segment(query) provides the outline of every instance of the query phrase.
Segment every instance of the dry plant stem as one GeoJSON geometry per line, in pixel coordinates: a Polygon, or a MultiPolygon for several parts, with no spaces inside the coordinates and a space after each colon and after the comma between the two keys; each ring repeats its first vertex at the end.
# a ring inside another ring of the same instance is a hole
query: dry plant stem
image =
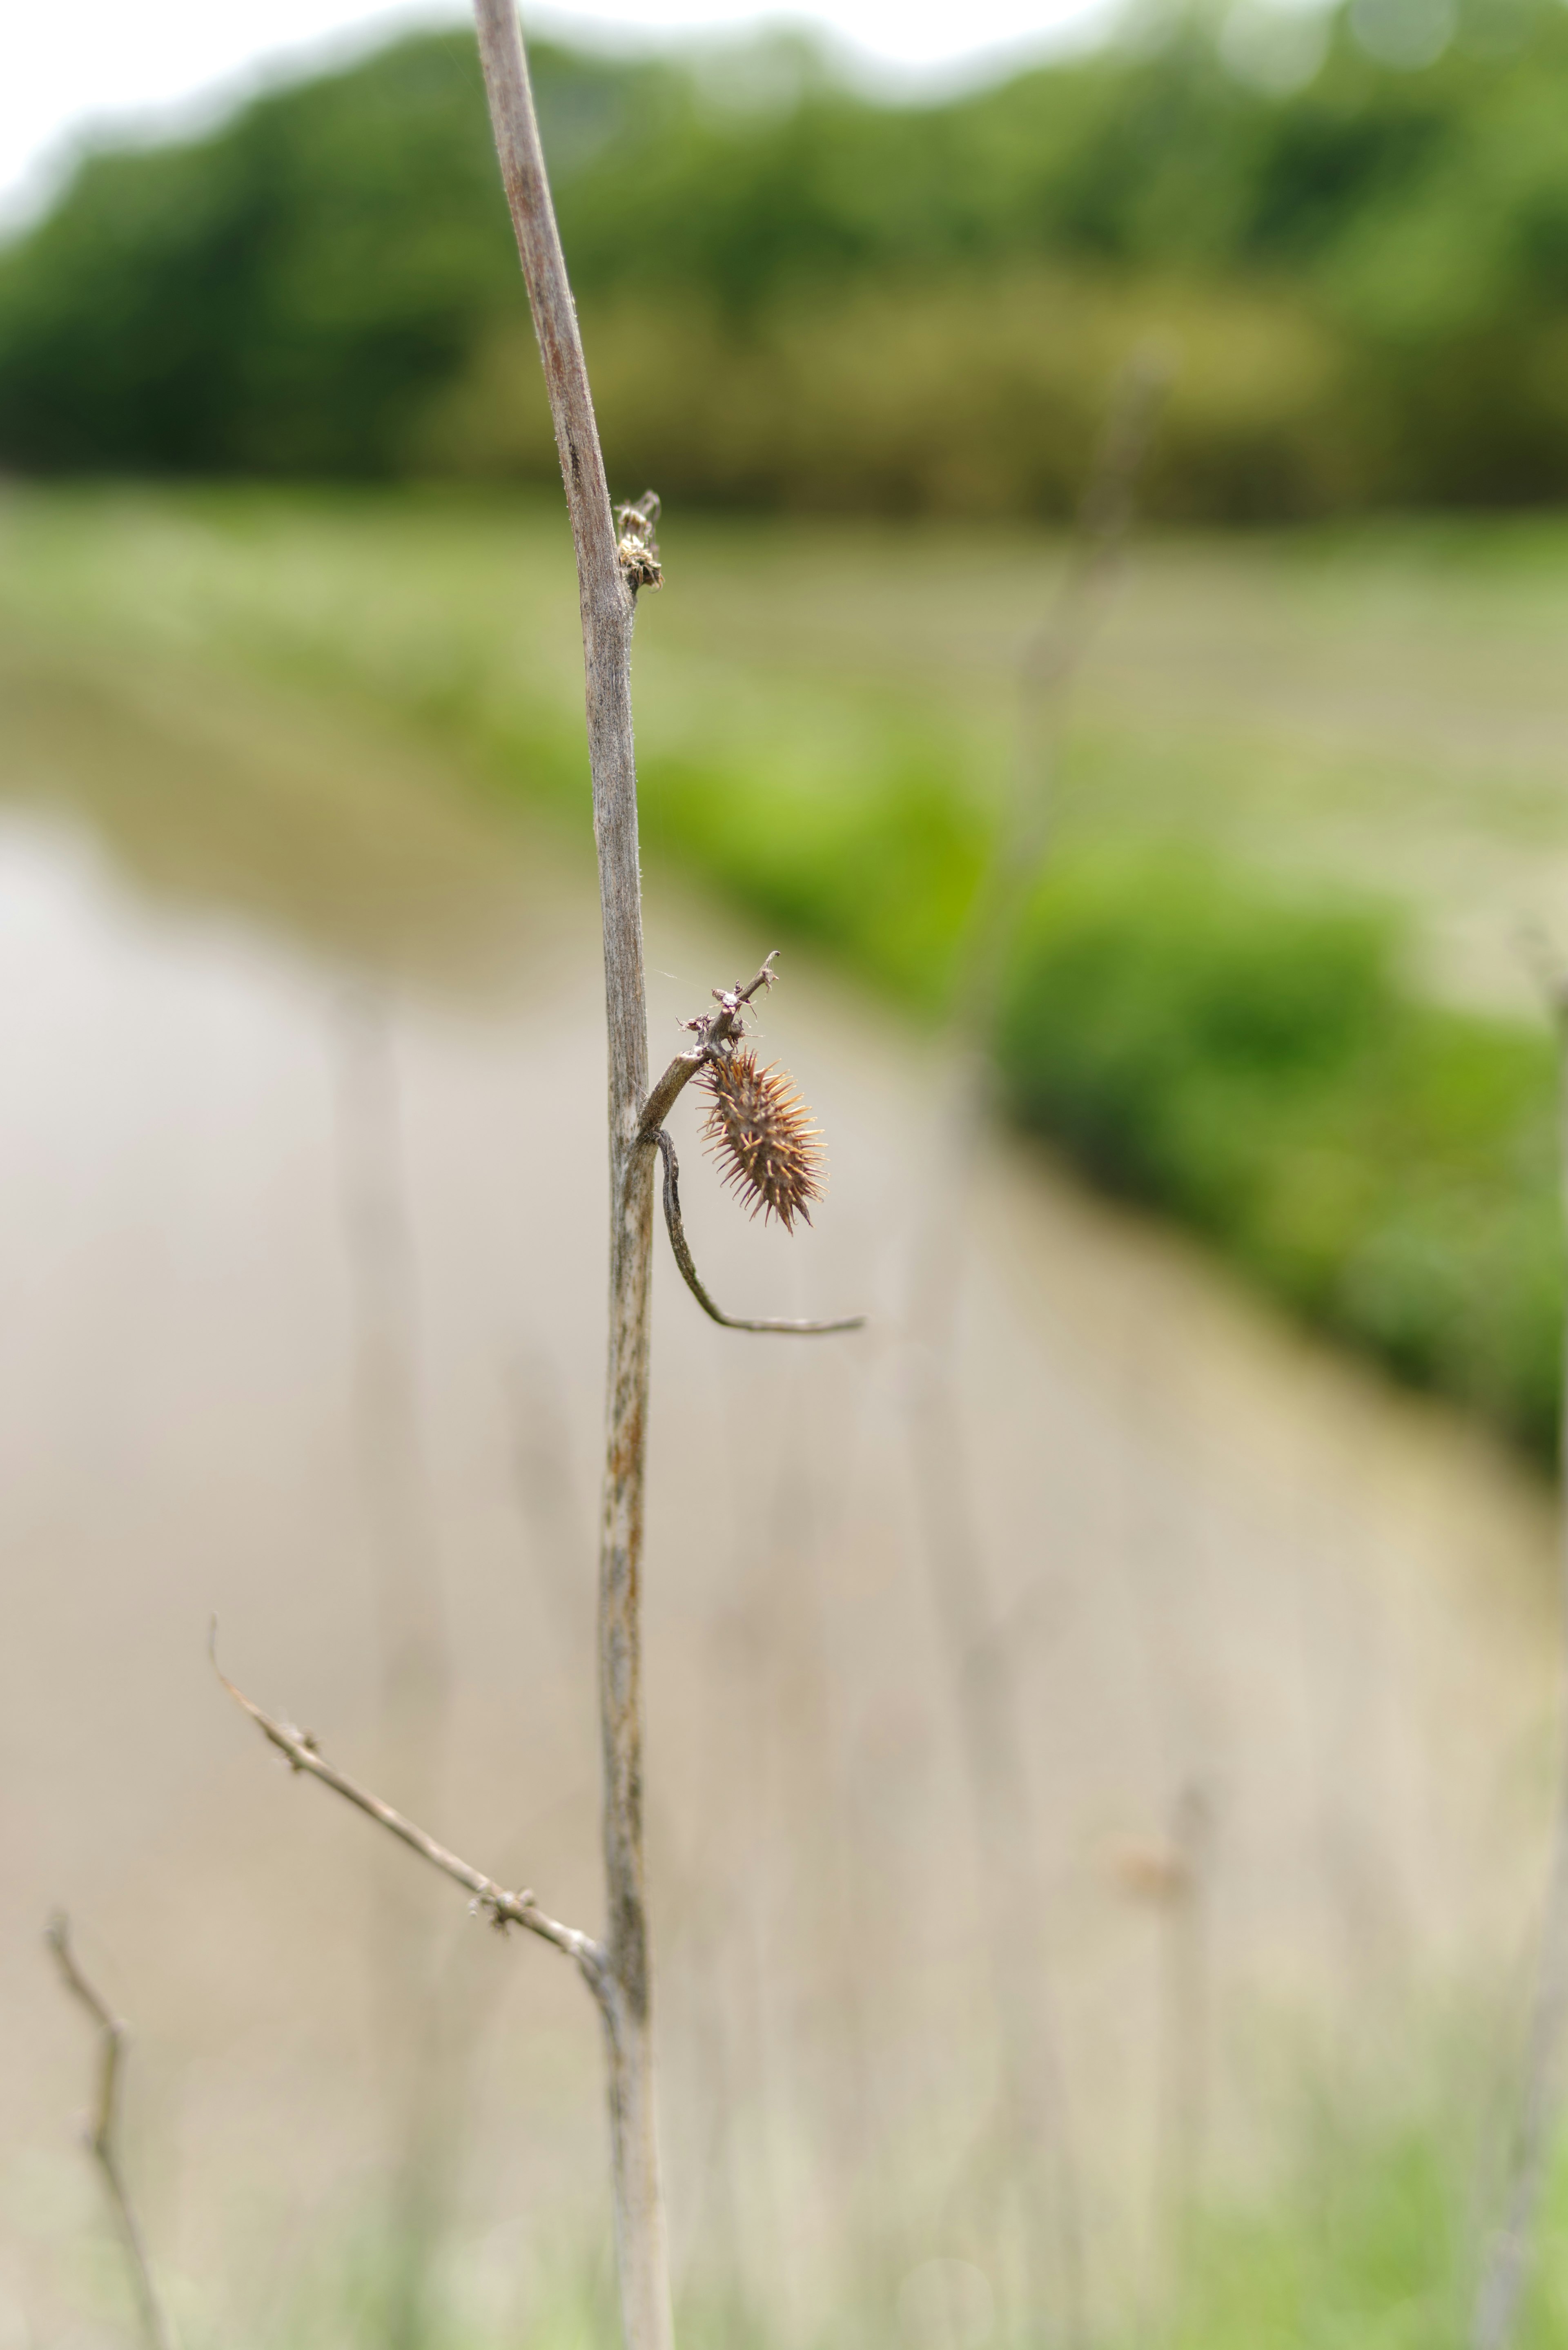
{"type": "Polygon", "coordinates": [[[701,1280],[684,1234],[679,1201],[679,1167],[670,1136],[662,1128],[655,1138],[663,1158],[662,1202],[669,1235],[679,1269],[698,1303],[714,1322],[729,1329],[757,1333],[790,1335],[828,1335],[864,1327],[864,1315],[827,1321],[737,1318],[727,1315],[717,1307],[701,1280]]]}
{"type": "Polygon", "coordinates": [[[97,2104],[88,2138],[88,2147],[101,2172],[126,2246],[142,2328],[151,2350],[174,2350],[174,2337],[158,2294],[141,2229],[125,2181],[118,2147],[119,2095],[128,2038],[128,2029],[80,1970],[70,1943],[68,1918],[62,1913],[53,1918],[46,1934],[66,1987],[91,2016],[100,2033],[100,2064],[97,2104]]]}
{"type": "Polygon", "coordinates": [[[209,1646],[213,1669],[223,1689],[296,1771],[308,1774],[335,1792],[471,1894],[474,1908],[501,1928],[516,1924],[573,1958],[601,2005],[607,1998],[606,1952],[591,1936],[553,1918],[539,1907],[529,1890],[512,1892],[458,1856],[403,1814],[329,1763],[318,1750],[312,1735],[270,1715],[235,1686],[217,1664],[214,1645],[209,1646]]]}
{"type": "MultiPolygon", "coordinates": [[[[414,1810],[428,1815],[437,1805],[446,1740],[450,1678],[439,1551],[430,1498],[421,1422],[417,1263],[403,1160],[397,1044],[391,1005],[381,986],[360,981],[344,994],[337,1027],[337,1143],[344,1238],[355,1313],[355,1431],[379,1622],[380,1711],[377,1774],[414,1810]]],[[[432,2286],[443,2212],[448,2204],[471,2038],[472,2007],[439,1998],[434,1888],[399,1869],[377,1879],[373,1970],[383,2006],[384,2044],[396,2054],[380,2068],[395,2135],[386,2286],[386,2350],[421,2350],[432,2333],[432,2286]]]]}
{"type": "Polygon", "coordinates": [[[927,1567],[954,1679],[955,1704],[983,1882],[1002,2063],[1004,2114],[1022,2189],[1030,2197],[1028,2152],[1045,2158],[1052,2259],[1038,2210],[1026,2215],[1035,2298],[1051,2290],[1060,2302],[1062,2334],[1074,2343],[1084,2334],[1083,2245],[1079,2192],[1059,2038],[1038,1956],[1040,1893],[1029,1859],[1039,1845],[1026,1764],[1018,1732],[1019,1696],[1012,1647],[999,1628],[990,1597],[953,1376],[962,1200],[971,1152],[984,1107],[989,1055],[1011,945],[1045,847],[1067,692],[1101,617],[1131,521],[1135,484],[1167,378],[1160,359],[1137,354],[1117,383],[1056,605],[1020,660],[1018,738],[1011,789],[960,953],[950,1024],[949,1069],[933,1153],[930,1193],[915,1271],[911,1321],[917,1348],[908,1393],[913,1473],[927,1567]]]}
{"type": "Polygon", "coordinates": [[[570,1680],[578,1679],[591,1649],[591,1624],[585,1603],[588,1588],[585,1513],[580,1512],[572,1470],[572,1440],[560,1400],[559,1381],[546,1357],[530,1351],[515,1357],[504,1372],[505,1410],[511,1431],[511,1464],[519,1522],[537,1578],[543,1582],[561,1666],[570,1680]]]}
{"type": "Polygon", "coordinates": [[[338,1030],[337,1137],[344,1241],[355,1311],[355,1430],[377,1595],[382,1687],[381,1770],[398,1774],[410,1803],[423,1809],[437,1793],[445,1737],[450,1677],[439,1552],[433,1526],[421,1421],[417,1263],[402,1158],[396,1043],[389,1005],[377,988],[361,983],[344,998],[338,1030]]]}
{"type": "MultiPolygon", "coordinates": [[[[1534,1989],[1502,2218],[1487,2251],[1473,2312],[1470,2338],[1472,2350],[1507,2350],[1517,2332],[1532,2261],[1554,2119],[1560,2097],[1563,2040],[1568,2024],[1568,1724],[1560,1729],[1560,1756],[1551,1862],[1542,1924],[1534,1989]]],[[[1568,980],[1561,971],[1542,970],[1556,1023],[1559,1046],[1560,1168],[1565,1230],[1568,1226],[1568,980]]],[[[1568,1666],[1568,1502],[1562,1501],[1561,1607],[1564,1666],[1568,1666]]],[[[1565,1340],[1559,1477],[1568,1476],[1568,1346],[1565,1340]]],[[[1532,959],[1543,963],[1544,951],[1535,948],[1532,959]]]]}
{"type": "Polygon", "coordinates": [[[1019,719],[1012,784],[997,837],[971,910],[958,970],[951,1019],[952,1032],[981,1055],[989,1042],[1012,936],[1047,846],[1060,743],[1073,683],[1105,616],[1134,519],[1137,481],[1169,381],[1167,361],[1152,348],[1136,352],[1116,380],[1055,605],[1023,650],[1018,667],[1019,719]]]}
{"type": "Polygon", "coordinates": [[[1082,2200],[1059,2025],[1042,1949],[1043,1897],[1038,1882],[1039,1825],[1019,1731],[1019,1679],[1005,1628],[992,1620],[985,1561],[952,1385],[933,1356],[910,1382],[909,1418],[914,1485],[925,1557],[950,1671],[980,1877],[999,2043],[999,2119],[1005,2140],[1002,2168],[1023,2205],[1026,2265],[1037,2318],[1051,2317],[1047,2338],[1079,2345],[1085,2334],[1082,2200]]]}
{"type": "Polygon", "coordinates": [[[1189,2282],[1192,2223],[1203,2189],[1210,2064],[1209,2036],[1210,1970],[1208,1952],[1212,1823],[1209,1800],[1202,1787],[1190,1782],[1180,1789],[1173,1809],[1169,1845],[1176,1863],[1175,1878],[1162,1920],[1162,1978],[1159,2020],[1162,2080],[1158,2136],[1158,2226],[1164,2240],[1166,2277],[1173,2320],[1179,2320],[1189,2282]]]}
{"type": "Polygon", "coordinates": [[[639,1121],[638,1144],[647,1151],[659,1140],[659,1131],[682,1090],[699,1073],[716,1050],[742,1034],[742,1012],[760,990],[770,989],[776,975],[771,968],[780,950],[768,952],[753,979],[742,987],[712,991],[720,1012],[685,1024],[699,1031],[701,1040],[698,1046],[673,1058],[646,1099],[639,1121]]]}
{"type": "Polygon", "coordinates": [[[611,1224],[606,1452],[599,1578],[599,1663],[607,1919],[601,2001],[607,2032],[618,2251],[625,2350],[671,2350],[673,2332],[657,2140],[642,1821],[642,1714],[639,1619],[649,1374],[652,1153],[637,1146],[648,1077],[635,764],[628,670],[635,598],[623,573],[584,358],[539,139],[515,0],[475,0],[479,48],[495,141],[543,363],[576,547],[606,974],[611,1224]]]}

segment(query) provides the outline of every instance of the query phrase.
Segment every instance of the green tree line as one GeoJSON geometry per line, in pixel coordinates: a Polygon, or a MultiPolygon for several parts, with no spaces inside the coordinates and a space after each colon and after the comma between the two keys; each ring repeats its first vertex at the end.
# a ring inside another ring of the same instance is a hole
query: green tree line
{"type": "MultiPolygon", "coordinates": [[[[1166,515],[1228,520],[1310,515],[1393,504],[1507,504],[1561,497],[1568,489],[1568,22],[1561,0],[1366,0],[1316,20],[1240,0],[1226,19],[1140,19],[1098,49],[936,104],[881,104],[844,86],[805,42],[777,39],[700,57],[626,62],[537,46],[539,99],[614,479],[704,502],[919,513],[1059,513],[1071,503],[1116,366],[1151,334],[1169,347],[1179,372],[1150,495],[1166,515]]],[[[0,461],[15,468],[378,478],[428,474],[542,478],[554,463],[470,37],[457,31],[405,38],[355,66],[259,98],[203,139],[88,154],[47,215],[0,254],[0,461]]]]}

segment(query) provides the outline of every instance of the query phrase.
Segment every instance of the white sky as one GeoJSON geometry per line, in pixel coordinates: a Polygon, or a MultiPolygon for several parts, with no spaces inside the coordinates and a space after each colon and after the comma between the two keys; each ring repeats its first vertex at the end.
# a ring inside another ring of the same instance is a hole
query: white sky
{"type": "MultiPolygon", "coordinates": [[[[241,94],[251,80],[317,47],[363,42],[367,28],[397,21],[383,0],[5,0],[0,17],[0,218],[15,219],[36,204],[54,181],[81,130],[121,118],[207,110],[201,101],[241,94]]],[[[957,67],[993,51],[1042,47],[1096,11],[1094,0],[799,0],[790,14],[817,23],[895,73],[957,67]]],[[[600,0],[597,9],[573,0],[524,11],[539,29],[639,35],[739,26],[756,17],[753,0],[600,0]]],[[[431,0],[401,16],[427,21],[458,13],[457,5],[431,0]]]]}

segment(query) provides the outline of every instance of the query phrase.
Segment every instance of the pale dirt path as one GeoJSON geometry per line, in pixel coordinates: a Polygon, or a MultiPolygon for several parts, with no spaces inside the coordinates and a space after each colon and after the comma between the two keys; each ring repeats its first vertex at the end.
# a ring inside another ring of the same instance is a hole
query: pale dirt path
{"type": "MultiPolygon", "coordinates": [[[[88,2071],[82,2032],[47,1973],[38,1934],[57,1901],[140,2030],[131,2101],[150,2223],[192,2318],[241,2343],[373,2207],[392,2082],[373,1942],[388,1865],[361,1822],[278,1770],[212,1684],[202,1647],[215,1610],[230,1669],[352,1767],[375,1751],[374,1599],[351,1434],[352,1335],[334,1115],[344,1035],[340,979],[298,938],[330,936],[330,890],[244,919],[200,858],[151,875],[183,903],[138,896],[59,816],[85,762],[187,780],[192,827],[241,752],[264,772],[277,710],[234,692],[216,715],[111,698],[85,718],[57,677],[0,752],[26,812],[0,826],[0,1540],[7,1603],[0,1673],[0,2346],[118,2339],[82,2258],[98,2228],[94,2187],[70,2139],[88,2071]]],[[[1127,2278],[1150,2189],[1161,1924],[1124,1888],[1128,1840],[1158,1837],[1184,1783],[1201,1783],[1216,1820],[1211,1938],[1223,2160],[1265,2144],[1279,2033],[1308,2017],[1359,2041],[1514,1958],[1536,1881],[1551,1746],[1550,1518],[1541,1493],[1476,1436],[1285,1334],[1186,1247],[1086,1198],[1041,1158],[1000,1145],[985,1156],[971,1222],[962,1374],[967,1437],[1032,1774],[1041,1969],[1062,2011],[1099,2271],[1127,2278]]],[[[875,2313],[931,2253],[1001,2262],[971,2191],[992,2090],[987,1977],[951,1701],[905,1498],[901,1267],[921,1180],[924,1063],[898,1028],[792,958],[765,1024],[827,1129],[834,1188],[816,1231],[792,1243],[734,1217],[681,1123],[693,1245],[716,1294],[738,1311],[871,1311],[864,1338],[776,1347],[713,1329],[659,1259],[649,1587],[652,1820],[676,2256],[694,2281],[734,2264],[797,2341],[857,2274],[875,2313]]],[[[379,842],[390,894],[345,927],[404,956],[392,1012],[419,1281],[422,1438],[459,1690],[437,1830],[569,1917],[597,1918],[595,1755],[587,1652],[603,1284],[600,998],[591,882],[580,861],[451,804],[441,859],[379,842]],[[427,925],[443,941],[466,855],[488,944],[506,934],[514,970],[486,995],[434,993],[404,953],[427,925]]],[[[480,2324],[541,2304],[603,2222],[597,2049],[584,1998],[549,1951],[498,1943],[431,1889],[452,2002],[481,2035],[457,2202],[453,2294],[480,2324]]],[[[654,890],[649,916],[655,1038],[774,942],[654,890]]],[[[366,771],[415,761],[361,739],[366,771]]]]}

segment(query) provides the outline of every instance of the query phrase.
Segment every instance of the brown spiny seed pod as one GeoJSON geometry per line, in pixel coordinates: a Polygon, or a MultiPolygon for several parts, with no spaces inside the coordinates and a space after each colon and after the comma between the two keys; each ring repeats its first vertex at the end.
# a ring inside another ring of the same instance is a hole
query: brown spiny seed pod
{"type": "Polygon", "coordinates": [[[810,1224],[809,1203],[821,1198],[823,1187],[822,1159],[812,1115],[775,1065],[761,1068],[752,1050],[732,1049],[706,1064],[700,1079],[713,1099],[704,1132],[709,1149],[724,1170],[726,1180],[755,1214],[760,1209],[792,1231],[795,1216],[810,1224]]]}

